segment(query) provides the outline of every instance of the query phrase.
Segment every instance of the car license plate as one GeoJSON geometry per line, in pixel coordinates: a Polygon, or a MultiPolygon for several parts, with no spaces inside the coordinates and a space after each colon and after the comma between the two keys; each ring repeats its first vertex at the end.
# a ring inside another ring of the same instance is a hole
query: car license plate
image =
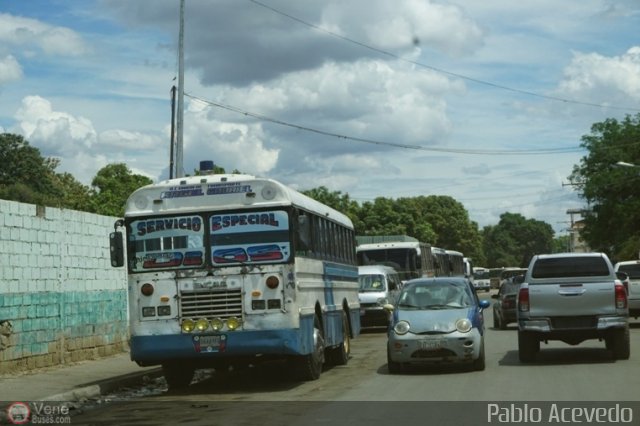
{"type": "Polygon", "coordinates": [[[193,338],[193,342],[196,352],[216,352],[223,351],[226,346],[226,335],[194,335],[193,338]]]}
{"type": "Polygon", "coordinates": [[[436,350],[441,348],[442,346],[442,342],[441,340],[431,339],[428,339],[420,341],[420,345],[421,349],[428,350],[436,350]]]}

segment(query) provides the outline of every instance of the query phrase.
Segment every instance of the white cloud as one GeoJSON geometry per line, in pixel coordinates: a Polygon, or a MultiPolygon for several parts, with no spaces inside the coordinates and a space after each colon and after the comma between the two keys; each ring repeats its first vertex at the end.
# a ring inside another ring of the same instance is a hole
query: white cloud
{"type": "Polygon", "coordinates": [[[563,93],[583,99],[597,99],[601,100],[628,98],[637,102],[640,98],[640,46],[634,46],[619,56],[609,57],[596,53],[574,53],[571,63],[564,70],[565,79],[559,84],[559,90],[563,93]]]}
{"type": "Polygon", "coordinates": [[[87,51],[87,47],[79,34],[68,28],[50,25],[34,19],[15,16],[0,13],[0,43],[29,47],[34,46],[40,49],[47,55],[66,55],[73,56],[82,54],[87,51]]]}
{"type": "Polygon", "coordinates": [[[16,59],[12,55],[8,55],[1,59],[0,60],[0,86],[9,82],[21,79],[23,74],[22,69],[20,65],[16,59]]]}

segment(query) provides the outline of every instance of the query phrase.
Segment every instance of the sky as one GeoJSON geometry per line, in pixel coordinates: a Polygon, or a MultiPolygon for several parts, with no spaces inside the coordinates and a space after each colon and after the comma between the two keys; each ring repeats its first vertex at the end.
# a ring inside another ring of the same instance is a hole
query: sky
{"type": "MultiPolygon", "coordinates": [[[[183,172],[191,175],[203,159],[227,169],[276,179],[301,191],[322,186],[362,203],[384,198],[447,195],[460,202],[480,228],[499,223],[501,213],[509,212],[549,223],[558,235],[566,234],[571,217],[566,210],[588,207],[569,180],[572,169],[588,153],[579,145],[593,124],[612,118],[620,120],[640,112],[640,8],[639,0],[439,0],[325,0],[319,1],[251,0],[186,0],[184,27],[184,91],[183,172]]],[[[121,163],[156,182],[169,178],[171,127],[171,88],[178,83],[179,0],[0,0],[0,132],[20,134],[44,156],[61,160],[56,172],[68,172],[86,186],[106,164],[121,163]]]]}

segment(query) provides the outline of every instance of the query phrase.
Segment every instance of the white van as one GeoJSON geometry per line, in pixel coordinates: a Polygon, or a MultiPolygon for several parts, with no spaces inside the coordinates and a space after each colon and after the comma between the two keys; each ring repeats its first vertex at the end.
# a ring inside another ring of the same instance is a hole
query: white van
{"type": "Polygon", "coordinates": [[[386,303],[394,303],[402,286],[402,282],[397,271],[393,268],[381,265],[368,265],[364,266],[359,266],[359,294],[361,326],[363,327],[382,326],[386,327],[389,323],[388,312],[383,309],[382,305],[386,303]]]}

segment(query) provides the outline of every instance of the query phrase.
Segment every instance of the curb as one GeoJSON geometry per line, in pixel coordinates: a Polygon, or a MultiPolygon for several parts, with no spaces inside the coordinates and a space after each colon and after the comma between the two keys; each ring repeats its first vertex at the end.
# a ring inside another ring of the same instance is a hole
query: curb
{"type": "Polygon", "coordinates": [[[79,401],[96,397],[110,393],[124,387],[135,386],[146,382],[151,379],[159,377],[163,375],[162,369],[160,367],[139,372],[131,373],[103,380],[81,387],[76,388],[72,390],[42,398],[41,401],[79,401]]]}

